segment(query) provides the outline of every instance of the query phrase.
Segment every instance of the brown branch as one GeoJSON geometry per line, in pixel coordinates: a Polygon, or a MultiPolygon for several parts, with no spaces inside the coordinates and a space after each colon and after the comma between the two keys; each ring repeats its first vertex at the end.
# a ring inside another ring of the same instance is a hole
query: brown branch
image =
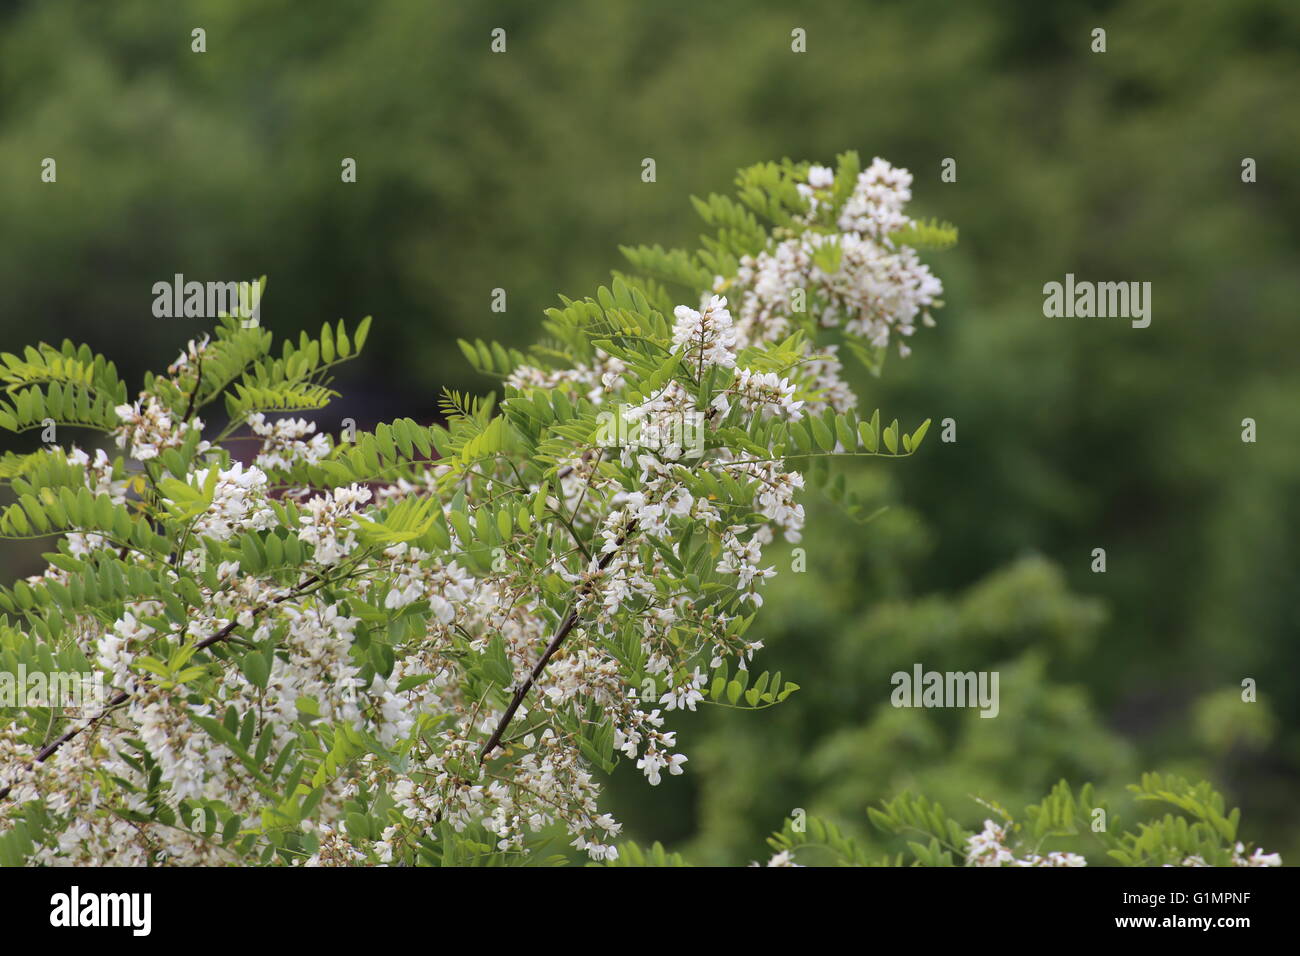
{"type": "MultiPolygon", "coordinates": [[[[35,762],[40,763],[44,762],[64,745],[78,735],[81,731],[102,719],[115,707],[125,702],[130,697],[126,691],[120,691],[112,698],[101,712],[90,719],[89,723],[84,727],[80,726],[74,727],[41,749],[35,757],[35,762]]],[[[11,791],[11,787],[0,788],[0,800],[7,798],[11,791]]]]}
{"type": "MultiPolygon", "coordinates": [[[[75,726],[41,749],[35,758],[35,763],[42,763],[82,732],[107,716],[110,711],[128,700],[131,695],[126,691],[119,691],[108,703],[103,710],[83,726],[75,726]]],[[[212,635],[195,645],[195,651],[203,650],[228,638],[239,624],[236,618],[212,635]]],[[[256,615],[270,606],[300,595],[304,589],[320,580],[318,575],[312,575],[293,590],[252,611],[256,615]]],[[[7,798],[12,788],[7,786],[0,789],[0,800],[7,798]]]]}
{"type": "MultiPolygon", "coordinates": [[[[500,743],[501,739],[527,694],[544,671],[547,664],[579,621],[578,604],[576,599],[527,679],[517,688],[507,708],[491,736],[480,752],[479,759],[480,764],[500,743]]],[[[635,529],[635,520],[618,540],[614,549],[604,554],[597,563],[597,571],[604,571],[622,545],[635,529]]]]}

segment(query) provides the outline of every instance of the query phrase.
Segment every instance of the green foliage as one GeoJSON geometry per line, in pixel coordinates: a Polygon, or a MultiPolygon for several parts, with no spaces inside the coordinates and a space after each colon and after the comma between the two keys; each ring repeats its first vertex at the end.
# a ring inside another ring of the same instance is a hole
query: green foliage
{"type": "MultiPolygon", "coordinates": [[[[1136,829],[1119,830],[1119,819],[1087,783],[1076,794],[1066,781],[1059,781],[1040,802],[1026,806],[1017,818],[997,804],[976,800],[991,817],[1003,841],[997,845],[1010,856],[994,865],[1118,865],[1126,866],[1197,865],[1224,866],[1265,865],[1236,840],[1240,810],[1224,815],[1224,799],[1205,782],[1191,784],[1181,779],[1145,773],[1139,784],[1129,786],[1140,804],[1163,802],[1182,812],[1136,823],[1136,829]],[[1071,864],[1057,848],[1072,851],[1071,864]]],[[[906,846],[895,857],[874,858],[830,822],[814,816],[791,817],[767,842],[782,861],[800,865],[883,866],[970,866],[982,846],[971,831],[926,797],[904,793],[867,811],[872,824],[906,846]]]]}
{"type": "Polygon", "coordinates": [[[1234,857],[1242,855],[1235,850],[1241,814],[1237,807],[1225,814],[1225,800],[1208,782],[1201,781],[1193,785],[1180,778],[1150,773],[1142,776],[1140,783],[1128,787],[1140,803],[1167,804],[1182,812],[1179,816],[1168,812],[1162,817],[1139,824],[1137,831],[1122,833],[1110,855],[1124,865],[1177,865],[1192,857],[1210,866],[1232,865],[1234,857]]]}
{"type": "Polygon", "coordinates": [[[0,400],[0,428],[17,432],[43,427],[46,418],[57,424],[91,428],[111,428],[118,421],[113,408],[126,400],[126,386],[119,378],[114,364],[85,345],[77,346],[66,339],[59,349],[44,343],[26,349],[21,357],[12,353],[0,353],[0,380],[7,398],[0,400]]]}
{"type": "Polygon", "coordinates": [[[955,821],[945,815],[942,806],[937,803],[928,803],[924,797],[903,794],[882,805],[882,809],[869,808],[868,813],[872,822],[882,829],[892,833],[918,834],[922,840],[928,838],[928,843],[922,843],[914,839],[908,841],[907,846],[920,865],[935,866],[952,866],[954,857],[962,859],[963,847],[970,834],[955,821]]]}
{"type": "Polygon", "coordinates": [[[900,244],[926,249],[940,250],[950,248],[956,244],[958,239],[958,229],[950,223],[931,220],[927,221],[917,221],[904,228],[891,234],[891,240],[900,244]]]}
{"type": "MultiPolygon", "coordinates": [[[[701,781],[696,797],[703,832],[681,849],[697,863],[721,863],[748,854],[767,831],[752,818],[785,816],[793,805],[836,825],[874,861],[899,852],[867,823],[861,809],[907,789],[948,807],[967,807],[970,793],[995,794],[1012,804],[1037,800],[1044,780],[1089,779],[1117,789],[1135,773],[1134,756],[1117,734],[1100,723],[1088,695],[1072,676],[1098,640],[1105,619],[1098,602],[1071,593],[1059,569],[1040,558],[1027,558],[996,570],[957,593],[912,591],[907,582],[916,578],[929,546],[924,523],[899,498],[887,473],[869,465],[846,471],[851,488],[875,517],[867,524],[874,546],[866,553],[844,533],[844,515],[827,508],[811,517],[806,573],[784,573],[794,559],[786,554],[776,560],[783,572],[767,585],[765,607],[753,626],[764,634],[766,666],[796,675],[804,690],[763,725],[724,712],[710,713],[702,720],[700,756],[717,769],[701,781]],[[898,708],[889,705],[889,675],[921,661],[926,667],[967,667],[977,659],[1000,672],[1003,707],[996,720],[985,720],[970,710],[898,708]],[[828,682],[840,688],[834,696],[822,693],[828,682]]],[[[635,796],[619,790],[620,802],[635,796]]],[[[979,822],[962,816],[963,827],[979,822]]]]}
{"type": "MultiPolygon", "coordinates": [[[[724,663],[713,672],[704,692],[705,698],[715,703],[725,706],[752,709],[762,709],[785,700],[800,687],[797,683],[783,681],[781,673],[769,674],[766,670],[751,682],[751,673],[746,669],[738,669],[734,677],[728,678],[728,666],[724,663]]],[[[738,630],[738,635],[743,634],[752,619],[752,615],[738,630]]]]}
{"type": "Polygon", "coordinates": [[[775,853],[797,855],[802,851],[801,859],[808,859],[810,849],[814,858],[818,850],[823,851],[833,865],[844,866],[889,865],[892,861],[874,861],[850,839],[846,838],[833,823],[814,816],[786,819],[782,830],[769,837],[767,842],[775,853]]]}
{"type": "Polygon", "coordinates": [[[338,486],[356,482],[387,481],[416,478],[423,473],[425,466],[453,448],[446,430],[437,426],[425,427],[408,418],[400,418],[388,423],[381,423],[371,432],[357,432],[353,440],[335,445],[329,457],[319,463],[305,465],[291,472],[292,477],[301,478],[314,485],[338,486]]]}
{"type": "Polygon", "coordinates": [[[657,840],[647,851],[630,840],[619,844],[619,855],[617,859],[604,862],[603,866],[616,867],[683,867],[689,865],[680,854],[667,851],[657,840]]]}

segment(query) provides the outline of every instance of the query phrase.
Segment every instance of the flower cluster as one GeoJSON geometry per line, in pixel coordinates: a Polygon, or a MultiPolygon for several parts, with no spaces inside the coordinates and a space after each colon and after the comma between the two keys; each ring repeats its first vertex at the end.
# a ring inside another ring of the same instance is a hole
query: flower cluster
{"type": "Polygon", "coordinates": [[[1007,829],[990,819],[984,821],[984,830],[968,838],[966,850],[966,862],[967,866],[986,867],[1014,866],[1019,867],[1081,867],[1087,865],[1085,858],[1075,853],[1063,852],[1050,852],[1045,857],[1033,852],[1020,859],[1007,846],[1007,829]]]}
{"type": "Polygon", "coordinates": [[[185,435],[191,426],[201,430],[203,426],[202,420],[196,420],[192,423],[172,422],[174,413],[153,396],[147,396],[131,404],[120,405],[115,410],[122,423],[116,435],[117,447],[126,449],[131,457],[141,461],[146,461],[157,457],[162,450],[182,447],[185,435]]]}
{"type": "Polygon", "coordinates": [[[371,498],[372,494],[368,488],[358,485],[353,485],[314,496],[306,502],[306,513],[300,518],[302,526],[298,533],[300,540],[313,546],[315,560],[324,565],[334,565],[353,551],[358,541],[351,520],[371,498]]]}
{"type": "MultiPolygon", "coordinates": [[[[1087,865],[1087,860],[1079,854],[1068,852],[1050,852],[1045,855],[1032,852],[1020,857],[1008,845],[1008,825],[1001,825],[990,819],[985,819],[982,832],[971,835],[967,840],[965,861],[967,866],[988,867],[1081,867],[1087,865]]],[[[1228,864],[1235,867],[1265,867],[1282,865],[1280,854],[1268,854],[1258,847],[1248,857],[1244,842],[1235,842],[1228,864]]],[[[1200,855],[1192,855],[1184,858],[1180,865],[1187,867],[1204,867],[1209,865],[1200,855]]]]}
{"type": "MultiPolygon", "coordinates": [[[[259,467],[245,468],[241,462],[234,462],[230,468],[217,471],[210,507],[196,519],[193,530],[196,536],[223,542],[240,530],[266,530],[273,526],[276,517],[267,503],[267,476],[259,467]]],[[[193,473],[193,483],[201,488],[207,481],[211,468],[202,468],[193,473]]]]}
{"type": "Polygon", "coordinates": [[[325,435],[316,433],[316,424],[302,419],[281,418],[269,423],[264,413],[259,412],[248,415],[248,425],[253,433],[262,438],[262,447],[254,463],[264,471],[290,471],[299,463],[316,464],[329,453],[330,445],[325,435]]]}
{"type": "Polygon", "coordinates": [[[799,540],[808,455],[863,452],[835,343],[817,340],[830,327],[866,348],[912,332],[941,291],[914,251],[889,238],[903,225],[910,178],[878,160],[843,194],[830,167],[790,167],[803,208],[755,251],[708,258],[736,266],[714,289],[700,289],[703,258],[690,267],[687,292],[671,296],[654,282],[630,279],[550,314],[548,341],[521,364],[483,347],[506,386],[499,405],[448,395],[445,426],[401,420],[337,443],[308,420],[276,413],[328,398],[327,358],[360,348],[364,327],[347,336],[341,326],[272,358],[269,332],[226,321],[118,410],[111,434],[124,456],[74,450],[59,453],[75,484],[40,517],[66,534],[51,568],[27,584],[32,630],[23,641],[59,640],[75,647],[112,686],[114,704],[60,731],[61,744],[41,755],[49,727],[22,720],[0,730],[0,841],[30,809],[45,829],[36,863],[201,864],[265,861],[309,866],[473,861],[486,852],[514,861],[556,837],[594,861],[616,860],[621,824],[600,807],[602,773],[626,759],[656,786],[689,766],[670,719],[715,702],[763,708],[791,692],[748,672],[761,643],[745,633],[777,564],[766,551],[778,535],[799,540]],[[232,424],[209,444],[200,411],[223,397],[232,424]],[[628,440],[596,441],[597,415],[603,408],[629,423],[628,440]]]}
{"type": "MultiPolygon", "coordinates": [[[[810,228],[754,255],[743,257],[732,287],[741,290],[737,327],[741,343],[778,340],[789,334],[801,312],[812,312],[821,327],[842,326],[845,332],[880,349],[888,345],[893,334],[905,338],[914,334],[917,322],[932,324],[929,309],[939,304],[943,286],[909,246],[898,244],[890,237],[914,223],[902,210],[911,198],[911,174],[878,158],[857,179],[832,232],[810,228]]],[[[809,200],[807,220],[813,223],[826,205],[825,195],[834,187],[834,174],[826,167],[813,166],[798,191],[809,200]]],[[[908,344],[899,340],[899,354],[908,355],[908,344]]],[[[838,386],[838,377],[828,376],[827,385],[838,386]]]]}
{"type": "MultiPolygon", "coordinates": [[[[1275,867],[1283,865],[1280,854],[1275,853],[1267,854],[1260,848],[1256,848],[1250,855],[1246,855],[1246,847],[1241,841],[1234,844],[1231,860],[1231,865],[1235,867],[1275,867]]],[[[1180,865],[1184,867],[1205,867],[1209,866],[1200,855],[1192,855],[1183,859],[1180,865]]]]}
{"type": "Polygon", "coordinates": [[[701,312],[681,304],[674,311],[676,322],[673,329],[673,348],[682,354],[688,363],[699,362],[701,366],[715,365],[725,368],[735,368],[735,349],[737,338],[725,297],[712,295],[701,312]]]}

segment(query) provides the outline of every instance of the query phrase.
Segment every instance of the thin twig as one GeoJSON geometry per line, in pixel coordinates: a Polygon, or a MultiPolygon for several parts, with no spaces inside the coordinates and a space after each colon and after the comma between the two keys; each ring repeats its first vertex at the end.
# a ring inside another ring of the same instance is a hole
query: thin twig
{"type": "MultiPolygon", "coordinates": [[[[83,726],[75,726],[41,749],[35,757],[35,763],[43,763],[63,746],[82,732],[101,720],[115,708],[126,702],[132,696],[126,691],[119,691],[108,703],[101,712],[93,717],[83,726]]],[[[271,605],[280,603],[302,594],[306,588],[321,580],[318,575],[313,575],[293,589],[252,612],[256,615],[271,605]]],[[[228,638],[238,625],[239,620],[235,619],[212,635],[195,645],[196,651],[205,649],[228,638]]],[[[7,798],[12,788],[7,786],[0,789],[0,800],[7,798]]]]}
{"type": "MultiPolygon", "coordinates": [[[[527,694],[544,671],[547,665],[579,620],[578,603],[576,598],[569,611],[527,679],[517,688],[508,706],[490,738],[479,753],[480,764],[500,743],[501,739],[527,694]]],[[[616,544],[615,548],[605,553],[597,563],[597,571],[604,571],[628,537],[635,529],[634,521],[616,544]]]]}

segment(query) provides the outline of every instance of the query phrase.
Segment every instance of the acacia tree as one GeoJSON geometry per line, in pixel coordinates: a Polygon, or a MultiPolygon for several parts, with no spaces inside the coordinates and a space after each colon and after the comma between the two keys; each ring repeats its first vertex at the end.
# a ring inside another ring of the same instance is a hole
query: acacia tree
{"type": "Polygon", "coordinates": [[[849,152],[832,168],[786,161],[742,170],[737,200],[716,195],[694,203],[714,233],[697,252],[624,249],[632,269],[586,300],[566,300],[546,313],[544,340],[526,354],[481,342],[460,344],[476,370],[501,379],[500,398],[445,394],[442,426],[402,419],[335,439],[293,414],[326,406],[333,368],[363,348],[370,320],[281,343],[254,321],[226,316],[132,399],[110,360],[67,342],[0,356],[0,427],[43,431],[46,448],[0,461],[16,501],[0,513],[0,536],[54,539],[46,570],[0,591],[2,672],[41,677],[46,693],[6,702],[0,727],[0,862],[99,864],[406,864],[522,861],[561,839],[598,862],[618,860],[619,823],[600,806],[600,774],[632,759],[651,785],[684,769],[672,712],[702,705],[762,709],[786,699],[798,685],[750,668],[761,643],[746,636],[773,568],[762,555],[777,533],[798,540],[805,481],[821,484],[851,512],[858,504],[831,479],[832,456],[909,456],[925,434],[861,415],[842,373],[840,346],[878,372],[891,342],[902,355],[943,291],[915,249],[955,242],[954,228],[907,217],[911,175],[877,158],[865,171],[849,152]],[[72,426],[102,433],[109,448],[53,443],[72,426]],[[48,690],[72,674],[77,707],[48,690]]]}

